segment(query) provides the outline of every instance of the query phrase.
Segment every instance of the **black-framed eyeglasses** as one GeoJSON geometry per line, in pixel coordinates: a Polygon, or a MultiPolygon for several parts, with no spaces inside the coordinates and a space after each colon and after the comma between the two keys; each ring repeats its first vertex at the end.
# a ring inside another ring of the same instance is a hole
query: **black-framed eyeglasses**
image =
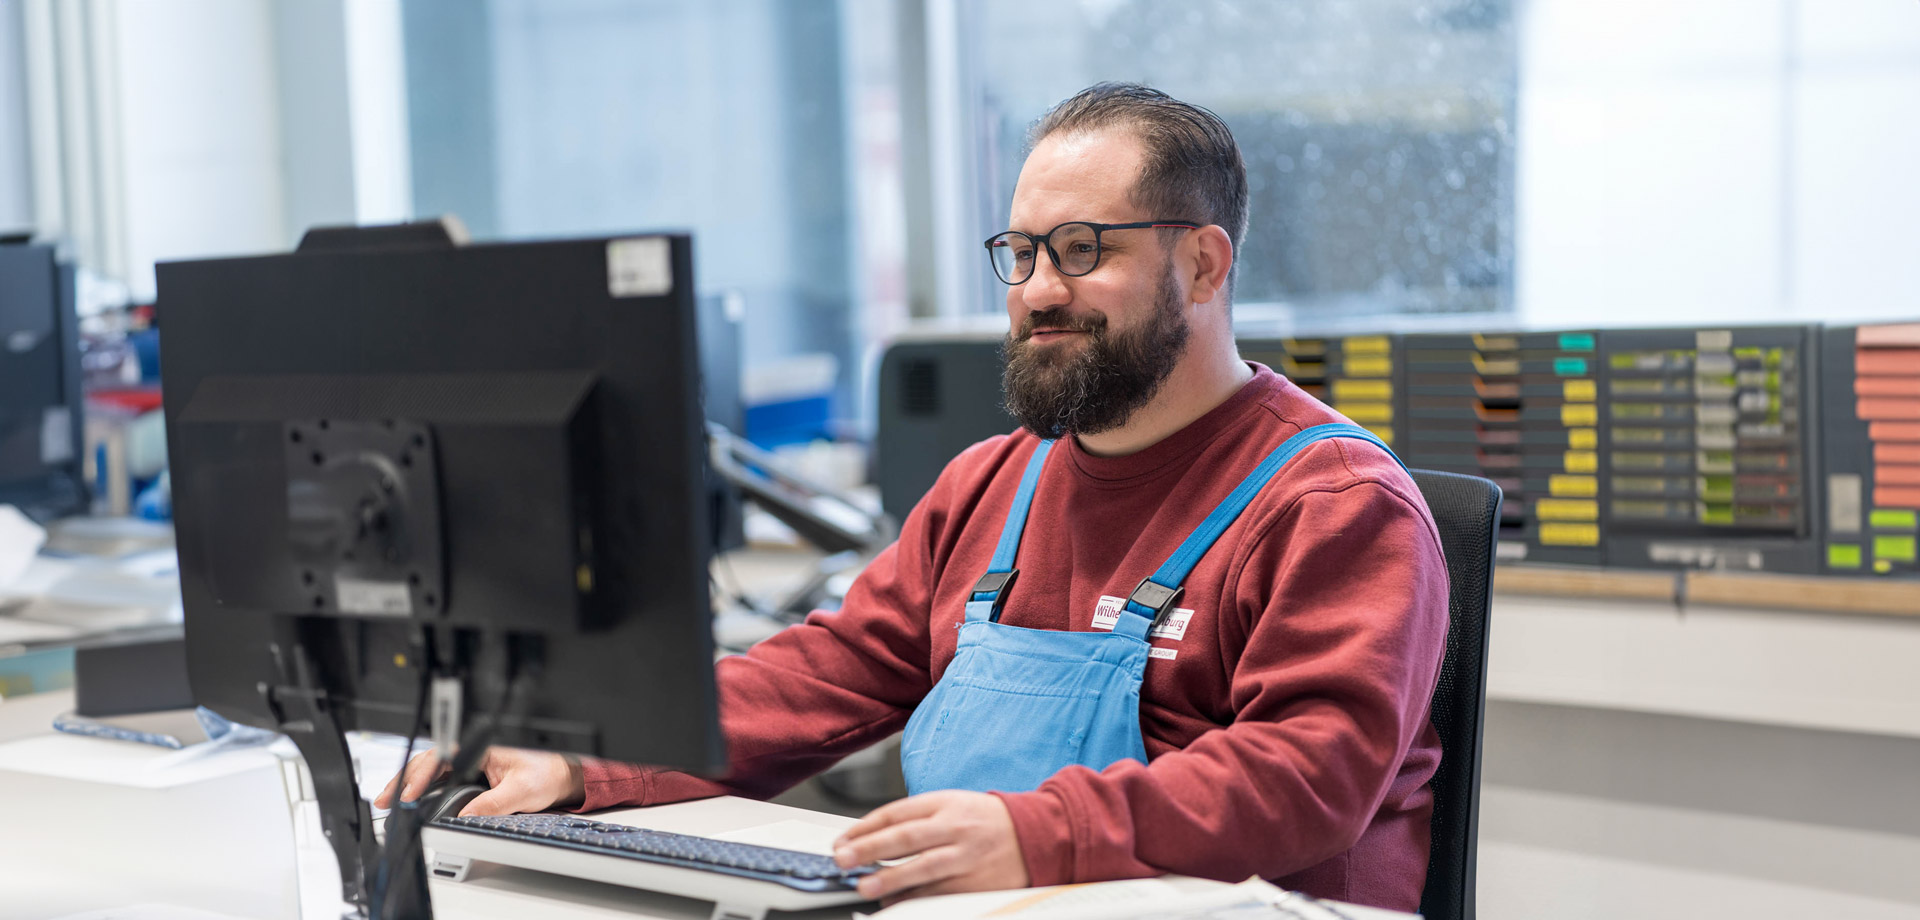
{"type": "Polygon", "coordinates": [[[1166,229],[1199,229],[1200,224],[1184,221],[1156,220],[1150,221],[1110,224],[1076,221],[1062,223],[1046,233],[1034,236],[1018,231],[1005,231],[986,240],[985,245],[997,276],[1008,285],[1022,284],[1031,278],[1038,248],[1043,245],[1061,275],[1076,277],[1088,274],[1098,266],[1102,254],[1101,235],[1108,231],[1149,228],[1166,229]]]}

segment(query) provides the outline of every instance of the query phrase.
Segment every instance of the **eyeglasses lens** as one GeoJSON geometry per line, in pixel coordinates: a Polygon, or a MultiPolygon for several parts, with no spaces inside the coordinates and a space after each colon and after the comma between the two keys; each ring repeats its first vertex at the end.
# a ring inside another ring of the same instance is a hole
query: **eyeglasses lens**
{"type": "Polygon", "coordinates": [[[1037,244],[1024,234],[1016,232],[1007,232],[994,237],[987,248],[996,272],[1000,279],[1007,284],[1020,284],[1031,274],[1037,244]]]}
{"type": "Polygon", "coordinates": [[[1081,223],[1068,223],[1057,228],[1049,235],[1049,241],[1057,256],[1058,266],[1063,274],[1070,276],[1084,275],[1093,270],[1100,256],[1100,246],[1097,233],[1091,226],[1081,223]]]}

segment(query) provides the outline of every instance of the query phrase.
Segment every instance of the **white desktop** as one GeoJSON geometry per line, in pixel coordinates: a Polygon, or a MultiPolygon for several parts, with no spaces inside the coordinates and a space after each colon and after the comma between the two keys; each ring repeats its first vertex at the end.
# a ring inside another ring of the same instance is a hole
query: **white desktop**
{"type": "MultiPolygon", "coordinates": [[[[202,756],[126,742],[59,734],[50,729],[54,716],[73,708],[72,692],[58,691],[0,701],[0,899],[0,920],[63,918],[261,918],[265,920],[332,920],[340,915],[338,876],[296,761],[285,748],[259,748],[202,756]]],[[[445,918],[504,918],[708,920],[721,916],[713,902],[476,860],[460,881],[436,878],[430,882],[435,915],[445,918]]],[[[602,821],[819,853],[855,819],[733,796],[636,809],[612,809],[593,816],[602,821]]],[[[1029,917],[1072,917],[1099,910],[1057,895],[1050,913],[1038,913],[1048,892],[1015,892],[903,903],[881,915],[890,918],[977,916],[996,909],[1004,917],[1010,902],[1026,903],[1029,917]]],[[[1174,897],[1194,909],[1232,894],[1233,886],[1207,880],[1168,877],[1125,884],[1105,893],[1087,887],[1070,892],[1083,901],[1110,896],[1137,908],[1149,896],[1174,897]]],[[[787,920],[839,920],[874,905],[861,903],[769,915],[787,920]]],[[[1338,911],[1357,920],[1384,920],[1405,915],[1337,904],[1338,911]]],[[[1300,904],[1296,914],[1274,911],[1272,917],[1335,917],[1300,904]]]]}

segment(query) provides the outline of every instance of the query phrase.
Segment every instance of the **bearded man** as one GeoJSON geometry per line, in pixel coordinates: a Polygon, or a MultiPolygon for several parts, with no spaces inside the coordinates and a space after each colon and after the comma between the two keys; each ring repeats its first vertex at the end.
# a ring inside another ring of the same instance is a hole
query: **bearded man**
{"type": "MultiPolygon", "coordinates": [[[[986,241],[987,255],[1007,289],[1006,404],[1024,428],[977,444],[952,461],[904,523],[898,543],[875,558],[844,603],[716,665],[723,727],[733,761],[718,782],[623,764],[496,748],[484,764],[494,788],[470,802],[463,814],[655,804],[722,793],[771,797],[850,753],[903,731],[902,764],[912,796],[870,813],[836,844],[842,866],[917,855],[863,879],[860,893],[879,898],[1180,873],[1233,881],[1257,875],[1316,896],[1415,911],[1427,869],[1432,776],[1441,750],[1428,718],[1447,628],[1447,581],[1437,531],[1414,483],[1384,445],[1271,370],[1239,358],[1229,318],[1235,255],[1247,224],[1246,170],[1228,129],[1214,114],[1139,85],[1098,84],[1063,102],[1037,122],[1005,231],[986,241]]],[[[410,799],[425,789],[434,764],[423,758],[395,782],[410,799]]]]}

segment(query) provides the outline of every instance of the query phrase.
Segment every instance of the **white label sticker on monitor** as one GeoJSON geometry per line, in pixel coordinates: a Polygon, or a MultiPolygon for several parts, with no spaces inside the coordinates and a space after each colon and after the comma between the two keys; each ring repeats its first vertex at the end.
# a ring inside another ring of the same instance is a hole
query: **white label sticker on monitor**
{"type": "Polygon", "coordinates": [[[668,292],[673,285],[669,239],[662,237],[614,239],[607,244],[608,287],[610,295],[617,298],[655,296],[668,292]]]}
{"type": "Polygon", "coordinates": [[[345,613],[365,615],[410,616],[412,612],[409,588],[405,582],[376,582],[335,575],[335,590],[339,609],[345,613]]]}

